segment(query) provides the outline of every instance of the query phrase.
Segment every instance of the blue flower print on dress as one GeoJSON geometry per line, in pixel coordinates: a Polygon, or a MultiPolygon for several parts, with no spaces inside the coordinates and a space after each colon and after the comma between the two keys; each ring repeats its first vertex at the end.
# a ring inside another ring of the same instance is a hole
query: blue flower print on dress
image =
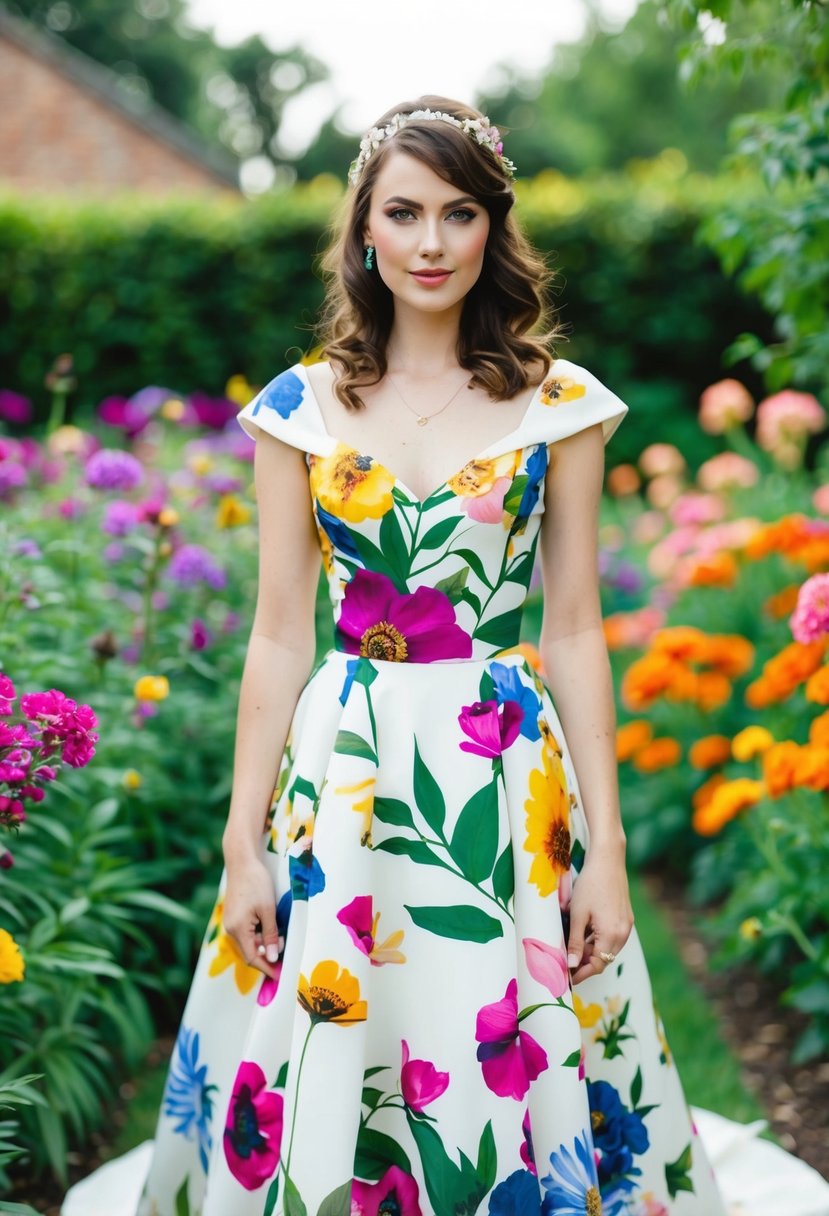
{"type": "Polygon", "coordinates": [[[488,1216],[537,1216],[540,1211],[539,1185],[536,1178],[529,1170],[517,1170],[503,1181],[493,1191],[489,1199],[488,1216]]]}
{"type": "Polygon", "coordinates": [[[564,1145],[550,1155],[551,1173],[539,1179],[546,1192],[542,1207],[542,1216],[607,1216],[600,1196],[592,1146],[585,1131],[574,1142],[574,1152],[564,1145]]]}
{"type": "Polygon", "coordinates": [[[304,385],[299,376],[291,370],[286,370],[272,380],[262,391],[251,413],[255,416],[263,406],[272,409],[283,418],[287,419],[301,404],[304,393],[304,385]]]}
{"type": "Polygon", "coordinates": [[[527,461],[526,468],[527,481],[516,516],[511,528],[511,533],[522,532],[539,499],[540,488],[548,467],[549,457],[547,445],[543,443],[536,446],[527,461]]]}
{"type": "Polygon", "coordinates": [[[489,668],[495,687],[498,703],[502,704],[506,701],[515,701],[520,705],[524,715],[519,734],[531,741],[537,741],[540,737],[538,718],[541,711],[541,701],[534,689],[528,688],[521,680],[519,667],[493,662],[489,668]]]}
{"type": "Polygon", "coordinates": [[[163,1102],[164,1114],[177,1122],[174,1131],[190,1140],[197,1136],[200,1163],[206,1174],[212,1142],[210,1127],[213,1111],[212,1093],[217,1089],[217,1085],[207,1084],[207,1066],[199,1064],[199,1034],[182,1025],[176,1043],[163,1102]]]}
{"type": "Polygon", "coordinates": [[[333,547],[345,555],[355,560],[360,560],[359,553],[351,531],[342,521],[324,509],[317,498],[316,507],[317,518],[320,526],[326,533],[333,547]]]}
{"type": "Polygon", "coordinates": [[[289,855],[289,874],[293,899],[305,902],[325,889],[325,875],[319,863],[310,848],[305,848],[298,855],[289,855]]]}
{"type": "Polygon", "coordinates": [[[626,1191],[634,1190],[634,1184],[629,1181],[630,1177],[641,1175],[641,1170],[633,1164],[633,1156],[645,1153],[649,1146],[649,1136],[641,1115],[624,1105],[617,1090],[609,1083],[602,1080],[595,1083],[588,1081],[588,1095],[595,1148],[599,1154],[598,1174],[603,1196],[608,1188],[626,1191]]]}

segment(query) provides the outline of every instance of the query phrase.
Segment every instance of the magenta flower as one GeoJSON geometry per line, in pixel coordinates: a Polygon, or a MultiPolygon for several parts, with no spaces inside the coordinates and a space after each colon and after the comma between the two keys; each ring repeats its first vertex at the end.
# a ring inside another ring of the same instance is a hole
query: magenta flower
{"type": "Polygon", "coordinates": [[[176,395],[167,388],[156,386],[146,386],[127,399],[119,396],[106,397],[98,406],[98,416],[107,424],[125,431],[128,437],[132,438],[143,430],[165,402],[176,395]]]}
{"type": "Polygon", "coordinates": [[[0,852],[0,869],[10,869],[14,864],[14,860],[10,851],[5,848],[1,854],[0,852]]]}
{"type": "Polygon", "coordinates": [[[381,943],[376,939],[380,913],[373,913],[373,897],[369,895],[356,897],[337,913],[337,918],[347,930],[353,942],[361,952],[368,956],[372,966],[380,966],[389,963],[405,963],[405,957],[398,948],[404,937],[404,930],[397,930],[381,943]]]}
{"type": "Polygon", "coordinates": [[[199,651],[205,649],[211,640],[211,636],[204,621],[199,618],[195,618],[191,623],[190,632],[190,645],[193,650],[199,651]]]}
{"type": "Polygon", "coordinates": [[[117,537],[122,537],[127,535],[137,527],[139,522],[138,510],[135,504],[121,499],[111,500],[106,505],[101,529],[108,534],[117,537]]]}
{"type": "Polygon", "coordinates": [[[805,644],[817,640],[829,631],[829,573],[817,573],[805,581],[799,589],[796,607],[789,619],[789,623],[793,636],[797,642],[805,644]]]}
{"type": "Polygon", "coordinates": [[[256,1190],[272,1177],[279,1165],[283,1123],[283,1096],[267,1088],[263,1071],[257,1063],[243,1060],[237,1072],[228,1108],[228,1115],[223,1137],[224,1152],[230,1172],[249,1191],[256,1190]]]}
{"type": "Polygon", "coordinates": [[[449,1073],[437,1071],[432,1063],[419,1059],[410,1060],[408,1043],[402,1039],[401,1089],[404,1101],[409,1109],[420,1114],[424,1108],[443,1094],[449,1085],[449,1073]]]}
{"type": "Polygon", "coordinates": [[[0,498],[10,498],[14,492],[26,485],[28,478],[26,470],[23,466],[11,460],[2,460],[0,464],[0,498]]]}
{"type": "Polygon", "coordinates": [[[107,449],[103,448],[94,453],[86,462],[84,473],[86,483],[94,489],[131,491],[141,484],[144,478],[144,470],[137,458],[126,452],[116,449],[107,449]]]}
{"type": "Polygon", "coordinates": [[[26,425],[32,420],[33,412],[31,403],[29,399],[17,393],[7,389],[0,389],[0,417],[6,421],[18,425],[26,425]]]}
{"type": "Polygon", "coordinates": [[[520,1156],[526,1167],[532,1174],[537,1175],[532,1137],[529,1107],[526,1109],[522,1124],[523,1141],[520,1147],[520,1156]]]}
{"type": "Polygon", "coordinates": [[[463,707],[458,719],[462,730],[472,741],[462,741],[459,746],[462,750],[494,759],[510,746],[519,735],[524,718],[524,711],[521,705],[513,700],[505,700],[500,708],[496,699],[482,701],[463,707]]]}
{"type": "Polygon", "coordinates": [[[11,702],[16,699],[16,692],[11,678],[0,672],[0,716],[11,716],[13,711],[11,702]]]}
{"type": "Polygon", "coordinates": [[[523,1100],[532,1081],[548,1068],[548,1057],[543,1048],[526,1032],[519,1030],[517,999],[517,980],[509,981],[504,999],[482,1007],[477,1016],[475,1037],[480,1045],[477,1050],[477,1059],[481,1062],[484,1080],[488,1088],[498,1095],[523,1100]]]}
{"type": "Polygon", "coordinates": [[[421,586],[413,593],[399,593],[389,578],[377,572],[359,569],[347,584],[336,629],[337,637],[345,652],[388,661],[428,662],[452,658],[469,658],[472,654],[472,638],[457,625],[452,603],[444,593],[432,587],[421,586]]]}
{"type": "Polygon", "coordinates": [[[537,939],[525,937],[523,941],[528,972],[555,997],[561,997],[569,988],[569,972],[566,952],[562,949],[551,946],[537,939]]]}
{"type": "Polygon", "coordinates": [[[21,697],[21,710],[27,719],[40,725],[42,743],[47,747],[60,746],[62,760],[73,767],[84,767],[95,754],[94,744],[100,738],[93,728],[97,725],[97,717],[89,705],[79,705],[60,691],[53,689],[46,692],[28,694],[21,697]]]}
{"type": "Polygon", "coordinates": [[[235,418],[239,410],[238,404],[226,398],[221,397],[213,398],[199,391],[190,394],[188,403],[197,423],[220,432],[227,423],[235,418]]]}
{"type": "Polygon", "coordinates": [[[375,1184],[354,1180],[352,1184],[351,1201],[351,1216],[381,1216],[385,1213],[395,1213],[395,1216],[422,1216],[417,1182],[412,1176],[393,1164],[375,1184]]]}
{"type": "Polygon", "coordinates": [[[203,582],[215,590],[222,590],[226,584],[226,574],[214,560],[211,554],[202,546],[195,544],[185,544],[174,552],[166,572],[169,577],[184,586],[194,586],[203,582]]]}

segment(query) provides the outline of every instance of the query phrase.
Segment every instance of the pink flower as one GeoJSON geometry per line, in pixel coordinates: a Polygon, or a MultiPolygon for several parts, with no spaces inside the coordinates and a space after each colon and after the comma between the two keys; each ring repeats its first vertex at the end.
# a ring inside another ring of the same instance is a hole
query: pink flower
{"type": "Polygon", "coordinates": [[[697,471],[697,482],[701,489],[708,492],[716,492],[741,487],[750,487],[756,484],[759,478],[759,470],[754,462],[734,452],[722,452],[704,462],[697,471]]]}
{"type": "Polygon", "coordinates": [[[523,941],[527,968],[531,976],[546,988],[556,999],[569,990],[569,973],[566,952],[562,949],[551,946],[537,939],[525,937],[523,941]]]}
{"type": "Polygon", "coordinates": [[[449,1085],[449,1073],[437,1071],[432,1063],[421,1059],[410,1060],[408,1043],[402,1039],[401,1087],[404,1101],[409,1108],[419,1114],[424,1108],[443,1094],[449,1085]]]}
{"type": "Polygon", "coordinates": [[[198,651],[205,649],[211,640],[211,636],[204,621],[196,617],[191,623],[190,634],[190,642],[191,648],[198,651]]]}
{"type": "Polygon", "coordinates": [[[823,514],[829,514],[829,483],[825,483],[817,488],[812,495],[812,502],[815,509],[823,514]]]}
{"type": "Polygon", "coordinates": [[[542,1047],[526,1032],[519,1030],[517,999],[517,982],[514,978],[509,983],[503,1000],[481,1007],[476,1020],[477,1059],[481,1062],[484,1080],[489,1089],[500,1096],[523,1100],[532,1081],[548,1067],[548,1057],[542,1047]]]}
{"type": "Polygon", "coordinates": [[[486,757],[496,758],[518,738],[524,717],[524,711],[520,704],[513,700],[505,700],[500,710],[496,699],[483,702],[478,701],[469,706],[464,706],[458,720],[462,730],[473,742],[463,741],[459,745],[462,750],[486,757]]]}
{"type": "Polygon", "coordinates": [[[641,451],[638,462],[641,470],[646,477],[654,477],[662,475],[679,475],[684,471],[686,464],[685,458],[675,445],[667,443],[652,443],[641,451]]]}
{"type": "Polygon", "coordinates": [[[529,1108],[526,1109],[522,1125],[522,1130],[524,1138],[520,1148],[520,1156],[526,1167],[532,1174],[537,1175],[531,1129],[530,1116],[529,1108]]]}
{"type": "Polygon", "coordinates": [[[351,1216],[381,1216],[381,1214],[394,1212],[396,1216],[422,1216],[417,1182],[412,1176],[393,1164],[376,1184],[354,1180],[352,1184],[351,1216]]]}
{"type": "Polygon", "coordinates": [[[463,497],[460,504],[466,515],[478,522],[487,523],[498,523],[502,521],[504,499],[512,484],[512,478],[505,476],[496,479],[492,486],[486,493],[476,496],[463,497]]]}
{"type": "Polygon", "coordinates": [[[346,586],[335,634],[345,653],[365,655],[370,658],[393,661],[427,662],[452,658],[470,658],[472,653],[472,639],[456,622],[454,608],[447,595],[433,587],[421,586],[413,593],[400,593],[386,575],[359,568],[346,586]]]}
{"type": "Polygon", "coordinates": [[[752,396],[741,382],[731,378],[726,378],[711,385],[705,389],[700,398],[700,406],[698,419],[701,429],[710,434],[722,434],[732,426],[746,421],[751,417],[754,410],[754,402],[752,396]]]}
{"type": "Polygon", "coordinates": [[[673,524],[680,528],[709,523],[721,520],[725,513],[725,508],[721,500],[710,494],[690,491],[681,495],[671,503],[668,509],[668,514],[673,524]]]}
{"type": "Polygon", "coordinates": [[[12,680],[6,675],[0,672],[0,716],[11,716],[13,711],[11,702],[16,699],[16,692],[12,680]]]}
{"type": "Polygon", "coordinates": [[[33,412],[31,403],[29,399],[17,393],[3,388],[0,392],[0,418],[17,425],[26,425],[32,420],[33,412]]]}
{"type": "Polygon", "coordinates": [[[351,902],[337,913],[337,918],[347,930],[352,940],[361,952],[368,956],[372,966],[380,966],[390,963],[402,963],[406,961],[404,956],[397,948],[404,938],[404,930],[398,930],[393,933],[382,943],[377,943],[377,931],[380,913],[373,914],[373,896],[356,896],[351,902]]]}
{"type": "Polygon", "coordinates": [[[816,433],[822,430],[826,422],[826,412],[813,395],[793,390],[783,390],[763,400],[758,407],[756,437],[758,445],[766,450],[773,451],[781,444],[809,433],[816,433]]]}
{"type": "Polygon", "coordinates": [[[263,1071],[257,1063],[243,1060],[237,1072],[229,1104],[223,1142],[225,1155],[230,1172],[249,1191],[256,1190],[272,1177],[279,1165],[283,1122],[283,1096],[267,1088],[263,1071]]]}
{"type": "Polygon", "coordinates": [[[795,609],[788,621],[794,638],[798,643],[806,643],[817,640],[829,631],[829,573],[819,573],[809,578],[800,588],[795,609]]]}
{"type": "Polygon", "coordinates": [[[98,735],[93,729],[97,724],[97,718],[89,705],[79,705],[60,691],[53,689],[46,692],[28,694],[21,697],[21,710],[29,721],[36,722],[40,728],[43,743],[47,748],[60,743],[62,761],[74,767],[84,767],[95,754],[94,743],[98,741],[98,735]]]}

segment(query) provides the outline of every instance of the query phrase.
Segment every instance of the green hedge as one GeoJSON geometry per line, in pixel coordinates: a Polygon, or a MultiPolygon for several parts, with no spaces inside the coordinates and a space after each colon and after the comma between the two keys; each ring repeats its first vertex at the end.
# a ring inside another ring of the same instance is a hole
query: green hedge
{"type": "MultiPolygon", "coordinates": [[[[42,420],[48,404],[42,378],[60,351],[73,353],[80,384],[70,403],[76,421],[87,420],[96,403],[109,394],[129,394],[146,384],[162,384],[177,392],[221,393],[229,376],[242,372],[252,384],[263,384],[309,346],[323,287],[313,268],[343,189],[335,179],[323,177],[288,192],[252,202],[195,198],[161,202],[128,197],[109,202],[31,199],[0,195],[0,385],[28,395],[42,420]]],[[[555,299],[572,336],[557,352],[588,366],[636,408],[614,448],[615,459],[631,459],[670,417],[672,437],[696,463],[710,453],[693,420],[694,396],[722,370],[721,351],[745,329],[771,337],[771,319],[722,275],[716,256],[694,239],[702,218],[738,191],[746,195],[754,186],[687,173],[682,155],[670,150],[652,162],[632,162],[626,173],[574,181],[551,171],[519,184],[519,212],[530,235],[559,273],[555,299]]],[[[742,366],[738,373],[756,393],[763,392],[757,376],[742,366]]]]}

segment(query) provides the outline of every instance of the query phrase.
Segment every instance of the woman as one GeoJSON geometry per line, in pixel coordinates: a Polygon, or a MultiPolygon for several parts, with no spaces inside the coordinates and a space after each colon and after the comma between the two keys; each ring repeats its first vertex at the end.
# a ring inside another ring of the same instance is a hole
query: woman
{"type": "Polygon", "coordinates": [[[719,1216],[724,1210],[690,1118],[652,1000],[628,898],[616,771],[613,693],[600,612],[596,546],[604,448],[628,408],[589,371],[548,352],[559,331],[534,336],[549,275],[512,221],[513,171],[497,132],[479,112],[443,97],[426,96],[388,111],[360,145],[342,220],[325,261],[330,287],[322,323],[322,361],[283,370],[238,416],[256,441],[255,478],[260,530],[260,584],[239,704],[232,798],[223,842],[226,867],[174,1052],[140,1214],[222,1216],[488,1213],[561,1213],[719,1216]],[[518,645],[521,613],[538,550],[543,576],[542,680],[518,645]],[[314,669],[314,609],[321,551],[335,618],[335,645],[314,669]]]}

